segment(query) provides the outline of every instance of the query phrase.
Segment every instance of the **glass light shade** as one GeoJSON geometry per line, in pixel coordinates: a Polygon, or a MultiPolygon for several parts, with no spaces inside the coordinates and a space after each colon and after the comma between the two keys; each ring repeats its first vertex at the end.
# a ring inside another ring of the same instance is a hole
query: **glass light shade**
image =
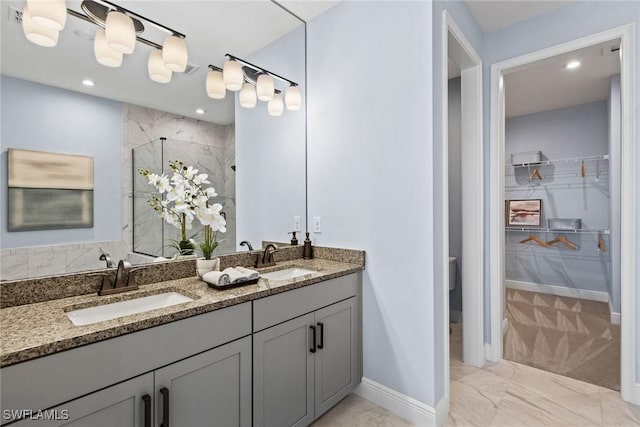
{"type": "Polygon", "coordinates": [[[267,106],[268,108],[268,114],[272,116],[280,116],[283,114],[284,106],[282,95],[278,94],[274,94],[272,100],[268,102],[267,106]]]}
{"type": "Polygon", "coordinates": [[[226,92],[226,88],[223,79],[223,73],[218,70],[213,70],[208,72],[206,82],[206,88],[207,94],[210,98],[217,99],[221,99],[225,98],[226,92]]]}
{"type": "Polygon", "coordinates": [[[244,83],[240,91],[239,96],[239,101],[241,106],[245,108],[254,108],[257,103],[257,98],[256,91],[253,85],[249,83],[244,83]]]}
{"type": "Polygon", "coordinates": [[[285,94],[285,102],[287,110],[299,110],[301,105],[301,97],[300,88],[297,86],[291,86],[286,89],[285,94]]]}
{"type": "Polygon", "coordinates": [[[186,43],[184,39],[176,36],[170,35],[165,38],[162,50],[162,56],[165,66],[170,70],[176,72],[185,72],[188,60],[188,53],[186,43]]]}
{"type": "Polygon", "coordinates": [[[273,78],[267,74],[262,74],[258,77],[256,86],[257,98],[261,101],[267,102],[272,100],[274,96],[275,90],[273,78]]]}
{"type": "Polygon", "coordinates": [[[65,26],[67,14],[66,1],[64,0],[28,0],[27,3],[32,21],[36,24],[46,28],[58,31],[62,30],[65,26]]]}
{"type": "Polygon", "coordinates": [[[112,49],[108,46],[104,29],[98,29],[95,35],[94,42],[94,53],[97,61],[101,64],[108,67],[118,67],[122,64],[123,54],[112,49]]]}
{"type": "Polygon", "coordinates": [[[231,91],[238,91],[241,89],[244,82],[244,78],[241,64],[235,61],[230,59],[225,62],[223,66],[223,77],[226,88],[231,91]]]}
{"type": "Polygon", "coordinates": [[[117,11],[113,11],[108,13],[106,20],[105,30],[108,46],[112,49],[125,54],[130,54],[134,51],[136,40],[136,35],[133,21],[130,17],[123,13],[117,11]]]}
{"type": "Polygon", "coordinates": [[[52,47],[56,45],[59,37],[59,31],[53,30],[36,24],[32,21],[28,7],[29,6],[25,6],[22,13],[22,27],[26,38],[33,43],[45,47],[52,47]]]}
{"type": "Polygon", "coordinates": [[[161,50],[153,49],[149,55],[148,66],[148,72],[150,79],[159,83],[168,83],[171,79],[172,75],[172,71],[167,68],[164,63],[162,54],[161,50]]]}

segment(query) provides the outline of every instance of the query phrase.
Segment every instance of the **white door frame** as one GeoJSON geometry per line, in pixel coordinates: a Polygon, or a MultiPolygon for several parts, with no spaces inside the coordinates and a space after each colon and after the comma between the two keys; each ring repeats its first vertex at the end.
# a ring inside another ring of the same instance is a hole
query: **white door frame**
{"type": "Polygon", "coordinates": [[[482,62],[469,41],[447,11],[443,11],[442,41],[443,45],[441,62],[442,66],[442,149],[441,161],[443,173],[442,188],[443,199],[442,210],[444,233],[443,243],[441,248],[444,276],[443,309],[444,316],[443,323],[445,338],[445,395],[449,397],[449,374],[450,370],[449,357],[449,248],[448,233],[449,225],[448,186],[448,77],[449,33],[458,43],[453,53],[461,63],[461,90],[462,120],[461,143],[462,195],[465,205],[462,215],[462,231],[463,241],[461,273],[464,285],[463,296],[463,351],[464,363],[481,368],[485,362],[484,353],[483,324],[483,219],[483,163],[482,62]]]}
{"type": "Polygon", "coordinates": [[[503,293],[504,275],[504,98],[503,75],[507,72],[539,60],[615,39],[621,39],[621,116],[622,120],[621,137],[621,357],[621,399],[640,404],[640,388],[635,382],[636,376],[635,273],[636,235],[635,224],[636,210],[634,205],[636,176],[635,153],[635,49],[635,24],[629,24],[494,64],[491,73],[490,205],[490,228],[489,233],[491,342],[488,359],[497,363],[502,357],[502,330],[504,303],[503,293]]]}

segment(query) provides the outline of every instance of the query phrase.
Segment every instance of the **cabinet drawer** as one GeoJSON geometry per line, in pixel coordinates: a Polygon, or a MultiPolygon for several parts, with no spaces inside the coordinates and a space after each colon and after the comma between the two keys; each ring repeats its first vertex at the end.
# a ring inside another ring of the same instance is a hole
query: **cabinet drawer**
{"type": "Polygon", "coordinates": [[[259,331],[334,303],[356,295],[358,288],[358,273],[344,276],[260,299],[253,302],[253,332],[259,331]]]}
{"type": "Polygon", "coordinates": [[[242,337],[251,334],[251,303],[245,303],[215,311],[88,345],[4,368],[0,370],[0,378],[2,382],[1,409],[44,409],[166,365],[242,337]]]}

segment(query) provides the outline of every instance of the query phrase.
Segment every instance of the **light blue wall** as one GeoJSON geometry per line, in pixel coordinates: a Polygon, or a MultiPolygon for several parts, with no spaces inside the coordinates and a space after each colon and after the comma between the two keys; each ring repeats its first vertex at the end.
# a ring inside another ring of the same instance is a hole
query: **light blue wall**
{"type": "MultiPolygon", "coordinates": [[[[303,98],[302,108],[296,111],[285,110],[281,117],[272,117],[267,112],[267,103],[259,101],[254,110],[241,107],[234,92],[227,92],[227,96],[235,96],[236,140],[236,161],[237,243],[248,239],[256,248],[265,240],[285,242],[289,240],[287,233],[293,230],[293,216],[301,216],[301,230],[305,231],[305,107],[304,103],[305,77],[305,25],[301,26],[252,55],[248,60],[277,74],[297,82],[300,86],[303,98]]],[[[277,82],[276,87],[283,89],[283,85],[277,82]]],[[[304,240],[302,232],[298,237],[304,240]]]]}
{"type": "MultiPolygon", "coordinates": [[[[485,34],[483,55],[484,67],[484,90],[485,168],[489,171],[490,123],[490,68],[491,64],[546,48],[599,32],[631,23],[636,23],[634,46],[637,65],[640,57],[640,32],[638,28],[640,21],[640,2],[634,1],[576,1],[550,12],[492,33],[485,34]]],[[[485,257],[486,274],[485,279],[485,312],[487,316],[485,320],[485,341],[489,339],[490,324],[489,313],[489,279],[488,258],[485,257]]],[[[637,380],[640,380],[640,328],[636,328],[636,366],[637,380]]],[[[640,125],[640,110],[637,106],[640,95],[640,85],[636,75],[635,96],[636,102],[636,123],[640,125]]],[[[636,241],[640,241],[640,211],[636,211],[636,241]]],[[[640,165],[640,150],[637,149],[640,132],[636,132],[635,164],[640,165]]],[[[490,200],[489,174],[485,178],[486,198],[490,200]]],[[[640,307],[640,292],[636,291],[636,307],[640,307]]],[[[640,269],[636,269],[636,283],[640,283],[640,269]]],[[[640,310],[636,310],[636,325],[640,323],[640,310]]],[[[640,185],[636,185],[636,201],[640,196],[640,185]]],[[[636,255],[635,264],[640,266],[640,251],[636,255]]],[[[488,221],[489,204],[485,208],[485,217],[488,221]]],[[[485,253],[488,254],[488,241],[485,240],[485,253]]]]}
{"type": "MultiPolygon", "coordinates": [[[[440,159],[445,148],[442,142],[443,129],[441,125],[443,117],[442,115],[447,113],[443,107],[442,90],[442,29],[443,25],[442,12],[446,10],[470,42],[477,54],[482,57],[483,47],[483,34],[464,3],[460,1],[437,1],[433,3],[432,27],[433,49],[432,53],[433,63],[433,143],[433,155],[435,159],[440,159]]],[[[444,369],[444,353],[440,350],[446,345],[445,326],[440,323],[444,315],[443,311],[449,308],[436,303],[435,313],[436,325],[434,342],[437,349],[436,354],[436,403],[444,394],[444,386],[446,381],[444,369]]],[[[448,284],[444,277],[445,273],[441,266],[446,265],[440,250],[435,250],[433,275],[434,281],[434,301],[442,301],[444,292],[448,289],[448,284]]],[[[434,178],[432,182],[434,206],[438,207],[444,205],[444,195],[441,190],[443,173],[441,162],[434,161],[434,178]]],[[[440,208],[434,210],[434,247],[441,248],[443,239],[448,238],[447,231],[443,225],[443,220],[440,208]]]]}
{"type": "MultiPolygon", "coordinates": [[[[609,163],[611,170],[620,170],[621,117],[621,97],[620,74],[611,77],[610,82],[610,89],[607,102],[609,129],[609,152],[610,158],[609,163]]],[[[620,188],[621,182],[619,174],[611,174],[609,188],[612,202],[610,216],[610,242],[621,242],[621,219],[619,207],[620,205],[620,188]]],[[[621,293],[621,255],[620,244],[609,245],[612,269],[610,293],[612,305],[614,312],[620,313],[621,305],[620,295],[621,293]]]]}
{"type": "Polygon", "coordinates": [[[0,211],[1,243],[3,249],[9,248],[81,242],[121,240],[121,181],[122,103],[43,85],[1,75],[1,137],[0,146],[2,171],[0,175],[1,207],[0,211]],[[94,228],[36,231],[8,232],[6,198],[7,176],[7,148],[16,148],[90,156],[94,158],[94,228]]]}
{"type": "Polygon", "coordinates": [[[439,400],[438,391],[443,386],[434,384],[444,365],[435,363],[436,354],[443,351],[435,342],[436,327],[434,306],[438,306],[433,284],[433,221],[432,70],[432,7],[430,2],[348,2],[341,3],[308,23],[308,155],[309,217],[322,216],[322,233],[312,235],[315,244],[365,249],[367,256],[367,266],[364,272],[363,321],[364,376],[370,379],[432,406],[439,400]]]}
{"type": "MultiPolygon", "coordinates": [[[[609,229],[609,161],[585,162],[586,178],[581,176],[582,163],[572,160],[539,167],[544,180],[529,180],[531,171],[527,168],[505,167],[505,200],[542,199],[542,226],[546,228],[548,218],[581,218],[583,228],[609,229]]],[[[511,154],[541,150],[545,159],[555,160],[608,154],[609,150],[607,101],[601,101],[582,105],[508,118],[505,124],[505,163],[511,163],[511,154]]],[[[572,250],[559,243],[547,249],[534,243],[520,244],[521,240],[528,236],[528,232],[505,232],[505,279],[533,283],[609,293],[611,284],[610,251],[601,253],[597,250],[598,236],[593,234],[579,234],[566,237],[580,249],[572,250]]],[[[543,234],[541,238],[550,240],[557,234],[543,234]]],[[[604,236],[607,247],[611,246],[608,238],[604,236]]]]}

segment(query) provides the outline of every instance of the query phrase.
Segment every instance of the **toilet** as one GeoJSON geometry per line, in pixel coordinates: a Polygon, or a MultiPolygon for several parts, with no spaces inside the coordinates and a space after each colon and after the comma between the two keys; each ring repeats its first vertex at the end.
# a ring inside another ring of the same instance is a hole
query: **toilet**
{"type": "Polygon", "coordinates": [[[456,257],[449,257],[449,289],[450,291],[454,289],[455,288],[456,280],[456,257]]]}

